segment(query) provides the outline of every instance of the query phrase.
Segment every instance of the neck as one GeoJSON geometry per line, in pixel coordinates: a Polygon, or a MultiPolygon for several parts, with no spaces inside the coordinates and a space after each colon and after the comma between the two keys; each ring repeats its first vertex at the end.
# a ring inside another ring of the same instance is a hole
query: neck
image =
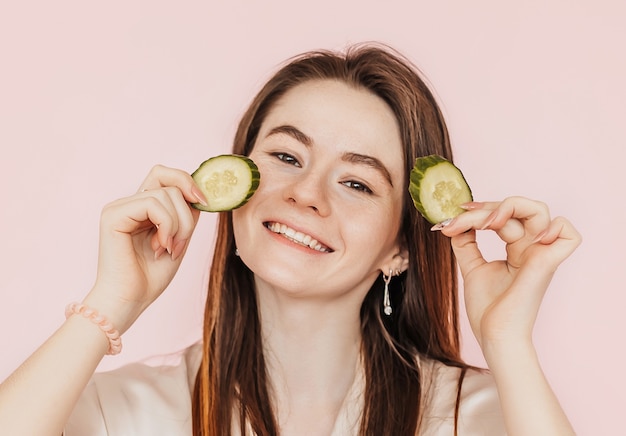
{"type": "Polygon", "coordinates": [[[331,301],[307,300],[268,289],[258,289],[258,298],[266,363],[274,401],[277,408],[279,424],[285,431],[289,421],[296,427],[307,419],[329,419],[328,426],[332,426],[355,379],[359,363],[361,335],[360,326],[360,303],[340,298],[331,301]]]}

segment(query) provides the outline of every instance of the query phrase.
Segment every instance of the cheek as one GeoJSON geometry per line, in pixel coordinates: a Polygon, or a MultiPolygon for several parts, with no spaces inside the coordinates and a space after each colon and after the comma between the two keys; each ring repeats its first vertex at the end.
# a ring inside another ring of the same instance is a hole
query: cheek
{"type": "Polygon", "coordinates": [[[390,245],[394,245],[397,240],[400,224],[400,210],[390,203],[378,207],[374,210],[346,210],[343,216],[352,218],[345,219],[344,231],[353,241],[357,241],[359,246],[364,245],[369,245],[370,250],[374,247],[388,248],[390,245]]]}
{"type": "Polygon", "coordinates": [[[246,227],[244,223],[245,216],[245,212],[242,211],[243,207],[233,211],[232,216],[233,234],[235,239],[235,243],[238,248],[241,244],[237,242],[240,241],[247,240],[247,234],[246,227]]]}
{"type": "Polygon", "coordinates": [[[284,177],[281,180],[281,173],[269,162],[265,162],[266,157],[264,158],[255,160],[260,174],[260,178],[259,185],[255,193],[251,198],[248,203],[257,202],[269,193],[279,190],[281,186],[284,186],[287,181],[284,177]]]}
{"type": "Polygon", "coordinates": [[[381,222],[381,225],[386,233],[387,237],[391,240],[394,245],[397,243],[400,231],[402,218],[402,209],[401,205],[402,203],[399,198],[394,204],[390,204],[386,214],[381,222]]]}

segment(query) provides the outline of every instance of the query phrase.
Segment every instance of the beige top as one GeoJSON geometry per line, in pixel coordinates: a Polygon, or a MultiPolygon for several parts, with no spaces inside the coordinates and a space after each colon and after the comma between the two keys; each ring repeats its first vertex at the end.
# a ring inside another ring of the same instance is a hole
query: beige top
{"type": "MultiPolygon", "coordinates": [[[[133,435],[158,436],[188,436],[192,434],[191,399],[195,377],[201,358],[201,344],[197,343],[178,353],[124,366],[115,370],[95,374],[83,393],[72,414],[65,430],[65,436],[129,436],[133,435]]],[[[505,434],[496,388],[491,376],[477,371],[469,370],[464,380],[460,406],[459,435],[501,436],[505,434]]],[[[422,368],[433,373],[432,384],[423,387],[428,396],[420,436],[454,435],[454,415],[459,369],[432,362],[422,368]]],[[[354,406],[359,401],[346,401],[331,436],[357,435],[360,412],[354,406]]],[[[348,397],[353,399],[358,398],[362,385],[362,380],[356,380],[348,397]]],[[[233,434],[240,434],[234,428],[233,434]]]]}

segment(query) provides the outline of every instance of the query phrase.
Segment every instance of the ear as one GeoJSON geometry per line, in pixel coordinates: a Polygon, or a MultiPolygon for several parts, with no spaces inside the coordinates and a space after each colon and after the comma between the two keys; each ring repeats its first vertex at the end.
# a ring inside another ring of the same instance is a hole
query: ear
{"type": "Polygon", "coordinates": [[[391,271],[391,275],[399,275],[408,269],[409,263],[409,253],[407,249],[401,249],[400,251],[393,255],[391,259],[382,266],[381,270],[384,275],[389,275],[391,271]]]}

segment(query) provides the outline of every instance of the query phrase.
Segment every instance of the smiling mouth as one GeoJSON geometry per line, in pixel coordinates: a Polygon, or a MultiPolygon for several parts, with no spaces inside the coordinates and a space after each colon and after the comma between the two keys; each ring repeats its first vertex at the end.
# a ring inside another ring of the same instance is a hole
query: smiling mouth
{"type": "Polygon", "coordinates": [[[295,230],[283,224],[275,222],[265,222],[264,224],[267,229],[277,234],[281,235],[292,242],[305,247],[321,252],[330,253],[334,251],[332,249],[322,244],[312,237],[311,236],[295,230]]]}

